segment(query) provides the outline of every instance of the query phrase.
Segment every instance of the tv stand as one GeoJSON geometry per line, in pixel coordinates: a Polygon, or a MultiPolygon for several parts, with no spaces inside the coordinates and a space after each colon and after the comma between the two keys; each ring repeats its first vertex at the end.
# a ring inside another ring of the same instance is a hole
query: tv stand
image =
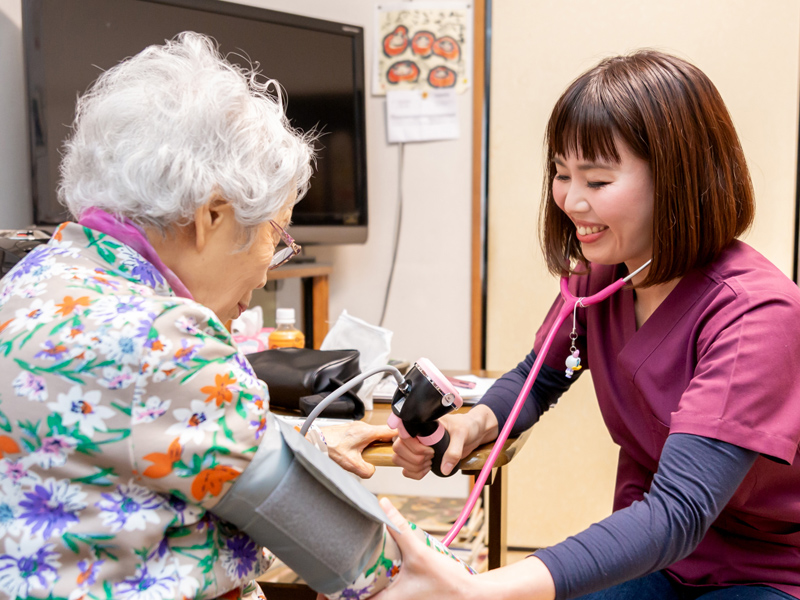
{"type": "Polygon", "coordinates": [[[299,254],[293,257],[291,262],[295,264],[307,264],[316,262],[316,257],[312,256],[308,256],[299,254]]]}

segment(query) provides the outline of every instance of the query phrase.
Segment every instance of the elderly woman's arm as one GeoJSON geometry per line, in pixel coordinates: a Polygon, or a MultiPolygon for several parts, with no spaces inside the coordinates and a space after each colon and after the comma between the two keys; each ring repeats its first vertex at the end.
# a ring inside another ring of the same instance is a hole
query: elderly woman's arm
{"type": "MultiPolygon", "coordinates": [[[[132,454],[136,469],[147,486],[165,493],[174,493],[208,508],[214,505],[220,495],[251,462],[266,428],[269,399],[268,389],[255,375],[243,355],[232,346],[227,332],[212,312],[195,304],[178,303],[153,320],[142,365],[133,413],[132,454]]],[[[324,428],[329,456],[344,468],[367,478],[375,469],[361,458],[361,452],[371,441],[392,439],[392,431],[385,427],[375,427],[359,422],[349,425],[324,428]]]]}

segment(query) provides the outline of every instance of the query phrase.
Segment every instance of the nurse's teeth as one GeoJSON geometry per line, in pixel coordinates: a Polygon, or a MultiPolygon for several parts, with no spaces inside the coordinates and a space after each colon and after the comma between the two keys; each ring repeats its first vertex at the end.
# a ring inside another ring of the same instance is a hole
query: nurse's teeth
{"type": "Polygon", "coordinates": [[[597,233],[607,228],[605,226],[601,226],[585,227],[577,226],[577,230],[580,235],[586,235],[594,233],[597,233]]]}

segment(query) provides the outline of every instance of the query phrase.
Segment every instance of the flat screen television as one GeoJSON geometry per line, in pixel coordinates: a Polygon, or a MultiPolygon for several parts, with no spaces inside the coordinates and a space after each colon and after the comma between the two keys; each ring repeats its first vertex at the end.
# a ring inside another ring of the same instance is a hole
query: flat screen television
{"type": "Polygon", "coordinates": [[[213,36],[229,59],[240,64],[259,63],[261,73],[281,83],[288,97],[287,114],[293,126],[305,131],[315,128],[323,134],[317,143],[318,157],[309,193],[295,208],[291,233],[301,243],[358,243],[366,241],[368,224],[366,168],[364,36],[360,27],[215,0],[26,0],[22,3],[31,160],[32,192],[36,225],[53,225],[70,217],[56,199],[60,151],[74,117],[75,101],[103,71],[150,45],[161,44],[183,31],[192,30],[213,36]]]}

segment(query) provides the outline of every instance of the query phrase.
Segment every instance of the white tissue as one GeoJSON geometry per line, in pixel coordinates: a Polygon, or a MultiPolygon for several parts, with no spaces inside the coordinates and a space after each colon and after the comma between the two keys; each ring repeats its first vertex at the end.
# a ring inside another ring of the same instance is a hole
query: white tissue
{"type": "MultiPolygon", "coordinates": [[[[360,354],[359,366],[362,373],[380,366],[384,366],[388,363],[391,347],[392,331],[372,324],[348,314],[344,309],[341,314],[331,328],[320,346],[320,350],[349,349],[357,349],[360,354]]],[[[381,374],[376,374],[364,381],[357,394],[364,403],[366,410],[372,410],[373,406],[372,394],[381,379],[381,374]]]]}
{"type": "Polygon", "coordinates": [[[243,336],[254,336],[258,335],[263,327],[263,311],[261,306],[257,305],[252,308],[245,310],[238,318],[233,320],[231,330],[232,335],[243,336]]]}

